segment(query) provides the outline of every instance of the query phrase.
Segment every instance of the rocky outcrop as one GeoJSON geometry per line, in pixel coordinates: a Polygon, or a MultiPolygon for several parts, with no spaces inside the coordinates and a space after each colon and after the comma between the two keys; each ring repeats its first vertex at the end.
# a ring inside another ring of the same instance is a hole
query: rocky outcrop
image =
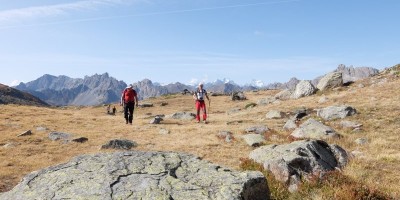
{"type": "Polygon", "coordinates": [[[13,199],[103,199],[107,200],[118,199],[173,199],[177,200],[200,199],[264,200],[270,198],[267,182],[262,173],[250,171],[243,172],[233,171],[213,164],[191,155],[181,153],[163,152],[144,152],[134,151],[80,156],[67,163],[47,168],[27,175],[15,188],[8,192],[0,194],[0,200],[13,199]]]}
{"type": "Polygon", "coordinates": [[[313,84],[309,81],[303,80],[298,83],[295,90],[291,96],[292,99],[300,99],[298,98],[309,96],[315,93],[316,91],[316,89],[313,84]]]}
{"type": "Polygon", "coordinates": [[[303,139],[307,138],[318,139],[337,138],[341,136],[335,131],[335,130],[330,127],[325,125],[320,122],[315,120],[315,119],[310,118],[302,124],[296,129],[295,129],[291,135],[293,137],[297,139],[303,139]]]}
{"type": "Polygon", "coordinates": [[[301,141],[296,141],[289,144],[277,145],[266,145],[252,151],[249,156],[252,159],[256,162],[262,164],[266,170],[270,171],[275,177],[279,181],[283,182],[291,186],[295,190],[296,186],[300,181],[302,177],[307,177],[314,174],[317,177],[321,177],[326,172],[342,168],[348,163],[348,156],[346,151],[337,145],[330,145],[321,140],[303,140],[301,141]]]}
{"type": "Polygon", "coordinates": [[[350,106],[344,105],[340,106],[331,106],[321,109],[320,109],[317,111],[317,115],[325,120],[343,119],[344,118],[348,116],[351,116],[357,113],[356,109],[350,106]]]}
{"type": "Polygon", "coordinates": [[[343,85],[343,82],[342,73],[338,72],[331,72],[333,73],[329,73],[322,78],[319,82],[317,86],[318,89],[322,91],[326,90],[327,89],[339,87],[343,85]]]}

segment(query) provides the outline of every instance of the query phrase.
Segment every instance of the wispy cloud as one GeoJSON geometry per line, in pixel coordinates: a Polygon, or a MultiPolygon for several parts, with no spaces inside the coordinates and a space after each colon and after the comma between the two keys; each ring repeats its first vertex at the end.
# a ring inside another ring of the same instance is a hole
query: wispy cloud
{"type": "Polygon", "coordinates": [[[51,17],[63,15],[76,11],[83,11],[97,9],[104,6],[109,6],[122,4],[132,2],[132,0],[85,0],[83,1],[79,1],[71,3],[60,4],[50,5],[36,6],[23,8],[0,11],[0,24],[19,22],[24,21],[38,19],[47,17],[51,17]]]}

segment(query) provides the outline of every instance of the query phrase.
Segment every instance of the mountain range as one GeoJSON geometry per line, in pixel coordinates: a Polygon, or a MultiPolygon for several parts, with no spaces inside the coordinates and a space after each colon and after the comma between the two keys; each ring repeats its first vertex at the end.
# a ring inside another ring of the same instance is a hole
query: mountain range
{"type": "Polygon", "coordinates": [[[25,105],[44,106],[48,106],[48,104],[47,103],[32,95],[26,92],[23,92],[8,86],[1,84],[0,85],[0,104],[16,104],[25,105]]]}
{"type": "MultiPolygon", "coordinates": [[[[36,80],[26,83],[21,83],[15,88],[29,93],[39,98],[49,104],[58,106],[71,105],[98,105],[119,102],[121,93],[128,84],[123,81],[119,81],[111,76],[107,73],[103,74],[96,74],[92,76],[86,76],[83,78],[72,78],[65,76],[54,76],[46,74],[36,80]]],[[[287,83],[273,83],[266,85],[260,81],[255,81],[251,84],[240,86],[231,80],[225,79],[209,83],[205,83],[205,87],[207,91],[216,93],[229,94],[235,91],[245,91],[261,89],[288,89],[293,90],[300,81],[296,78],[291,78],[287,83]]],[[[196,85],[188,85],[177,82],[166,85],[155,83],[148,79],[143,80],[132,84],[138,93],[139,99],[145,99],[162,95],[178,93],[186,89],[194,92],[196,85]]],[[[355,68],[352,66],[339,65],[335,72],[341,72],[345,83],[372,76],[380,72],[379,70],[369,67],[359,67],[355,68]]],[[[315,78],[312,82],[315,86],[323,76],[315,78]]]]}

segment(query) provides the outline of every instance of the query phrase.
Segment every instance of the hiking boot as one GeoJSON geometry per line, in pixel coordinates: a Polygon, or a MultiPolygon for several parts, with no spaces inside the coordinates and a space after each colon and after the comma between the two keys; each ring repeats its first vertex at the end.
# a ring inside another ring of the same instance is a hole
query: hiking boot
{"type": "Polygon", "coordinates": [[[208,124],[208,122],[207,121],[203,121],[204,124],[208,124]]]}

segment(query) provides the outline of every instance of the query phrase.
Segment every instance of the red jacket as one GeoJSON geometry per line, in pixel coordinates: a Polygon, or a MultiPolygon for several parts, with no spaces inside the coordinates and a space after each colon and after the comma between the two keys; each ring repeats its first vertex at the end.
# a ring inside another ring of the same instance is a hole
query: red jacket
{"type": "Polygon", "coordinates": [[[122,93],[121,99],[121,103],[135,102],[135,98],[137,98],[137,94],[135,90],[130,88],[126,88],[122,93]]]}

